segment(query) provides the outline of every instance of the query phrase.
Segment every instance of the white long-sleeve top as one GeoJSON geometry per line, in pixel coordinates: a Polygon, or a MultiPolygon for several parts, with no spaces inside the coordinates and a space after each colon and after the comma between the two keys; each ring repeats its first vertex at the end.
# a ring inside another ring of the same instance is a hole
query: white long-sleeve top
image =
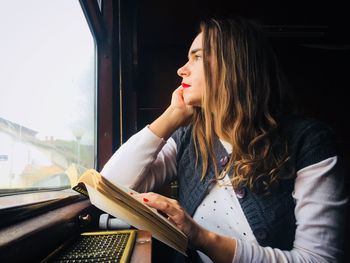
{"type": "MultiPolygon", "coordinates": [[[[344,209],[347,202],[347,198],[339,194],[343,187],[343,182],[335,179],[334,173],[338,172],[337,167],[338,158],[335,156],[306,167],[297,172],[293,194],[296,204],[295,209],[296,225],[297,225],[293,249],[289,251],[283,251],[277,248],[263,247],[258,244],[255,238],[239,203],[233,189],[225,187],[225,182],[228,182],[228,178],[210,188],[209,192],[195,212],[193,217],[196,222],[211,231],[236,239],[236,251],[232,262],[313,262],[317,263],[328,262],[337,262],[337,258],[341,255],[342,235],[341,231],[344,209]]],[[[167,142],[156,136],[147,126],[145,128],[133,136],[117,150],[101,171],[102,175],[112,182],[118,183],[142,192],[151,191],[176,177],[176,142],[170,137],[167,142]]],[[[204,253],[198,252],[203,262],[212,262],[204,253]]]]}

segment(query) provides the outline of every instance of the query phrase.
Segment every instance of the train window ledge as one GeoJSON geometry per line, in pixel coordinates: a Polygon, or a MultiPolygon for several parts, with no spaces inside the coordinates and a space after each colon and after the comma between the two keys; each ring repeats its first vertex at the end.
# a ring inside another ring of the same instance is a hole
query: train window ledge
{"type": "MultiPolygon", "coordinates": [[[[63,243],[83,231],[91,227],[92,228],[97,226],[96,219],[100,212],[95,207],[91,205],[90,201],[83,198],[78,195],[74,195],[57,200],[47,201],[43,204],[37,203],[38,208],[33,204],[27,207],[31,216],[24,219],[20,220],[14,219],[15,215],[19,218],[22,216],[20,210],[12,210],[9,215],[0,214],[1,222],[7,217],[10,218],[6,225],[0,226],[0,262],[35,262],[39,262],[63,243]],[[89,215],[90,220],[86,220],[86,215],[89,215]],[[12,218],[14,221],[10,222],[12,218]]],[[[24,205],[22,213],[26,213],[26,209],[24,205]]],[[[3,208],[0,213],[4,213],[3,208]]]]}
{"type": "Polygon", "coordinates": [[[0,196],[0,228],[37,215],[68,204],[72,202],[78,201],[84,198],[69,188],[68,190],[54,191],[45,191],[29,193],[25,193],[5,196],[0,196]]]}

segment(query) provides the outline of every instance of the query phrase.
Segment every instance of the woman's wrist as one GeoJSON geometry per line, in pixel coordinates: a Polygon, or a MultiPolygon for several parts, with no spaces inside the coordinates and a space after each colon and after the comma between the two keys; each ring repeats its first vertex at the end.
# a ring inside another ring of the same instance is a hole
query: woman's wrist
{"type": "Polygon", "coordinates": [[[198,240],[200,240],[199,244],[198,245],[198,249],[206,254],[210,252],[212,249],[213,245],[217,243],[219,239],[219,236],[215,233],[203,228],[201,229],[203,230],[199,231],[198,240]]]}
{"type": "Polygon", "coordinates": [[[235,253],[236,245],[236,240],[231,238],[225,237],[215,233],[207,230],[203,228],[198,232],[198,239],[197,237],[198,243],[194,245],[196,249],[202,252],[212,259],[215,262],[232,262],[235,253]]]}
{"type": "Polygon", "coordinates": [[[159,137],[165,139],[163,140],[167,140],[175,130],[182,126],[183,124],[188,118],[185,119],[183,113],[177,109],[170,106],[163,113],[163,114],[150,124],[149,127],[153,133],[154,133],[159,137]]]}

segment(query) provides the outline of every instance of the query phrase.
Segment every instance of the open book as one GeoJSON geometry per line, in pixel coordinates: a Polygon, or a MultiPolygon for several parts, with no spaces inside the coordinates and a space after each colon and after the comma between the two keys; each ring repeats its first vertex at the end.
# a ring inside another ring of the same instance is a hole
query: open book
{"type": "Polygon", "coordinates": [[[111,183],[94,169],[91,169],[84,172],[76,184],[72,189],[89,197],[92,204],[103,211],[113,216],[121,219],[133,226],[139,229],[151,232],[153,237],[157,239],[183,254],[186,255],[187,243],[187,236],[172,223],[155,210],[135,199],[129,192],[138,193],[133,190],[122,186],[111,183]]]}

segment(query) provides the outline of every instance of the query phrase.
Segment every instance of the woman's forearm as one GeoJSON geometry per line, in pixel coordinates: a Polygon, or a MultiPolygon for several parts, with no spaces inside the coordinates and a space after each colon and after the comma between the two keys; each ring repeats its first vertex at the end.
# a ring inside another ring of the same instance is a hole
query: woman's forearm
{"type": "Polygon", "coordinates": [[[171,136],[173,132],[179,128],[184,122],[182,114],[181,114],[175,109],[171,107],[169,107],[158,118],[149,125],[150,130],[159,137],[164,139],[165,140],[166,140],[171,136]]]}
{"type": "Polygon", "coordinates": [[[143,191],[149,191],[158,183],[164,182],[166,176],[172,176],[175,172],[175,166],[176,146],[173,141],[167,143],[155,135],[146,127],[133,136],[117,150],[103,168],[101,174],[113,183],[120,184],[131,188],[138,180],[143,180],[143,186],[148,186],[143,189],[143,191]],[[142,175],[147,172],[147,178],[142,175]]]}

